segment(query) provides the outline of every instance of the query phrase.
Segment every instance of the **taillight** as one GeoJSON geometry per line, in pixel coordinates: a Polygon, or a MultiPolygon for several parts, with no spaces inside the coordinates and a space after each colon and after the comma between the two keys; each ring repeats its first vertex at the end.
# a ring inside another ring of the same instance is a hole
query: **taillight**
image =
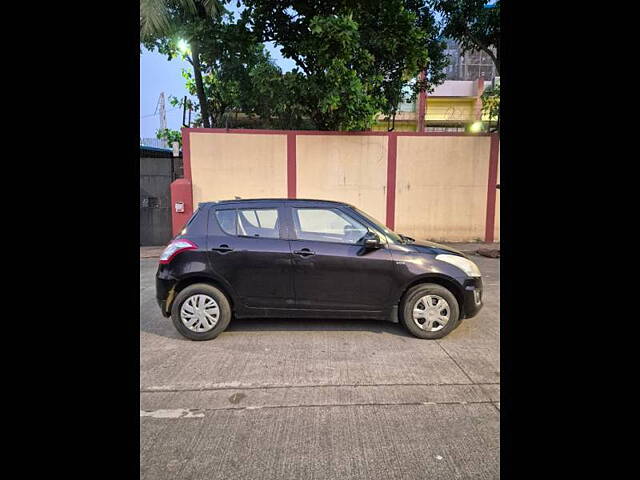
{"type": "Polygon", "coordinates": [[[162,253],[160,257],[160,264],[168,264],[172,260],[174,256],[183,251],[197,249],[198,247],[196,244],[189,240],[183,239],[179,239],[171,242],[165,249],[162,253]]]}

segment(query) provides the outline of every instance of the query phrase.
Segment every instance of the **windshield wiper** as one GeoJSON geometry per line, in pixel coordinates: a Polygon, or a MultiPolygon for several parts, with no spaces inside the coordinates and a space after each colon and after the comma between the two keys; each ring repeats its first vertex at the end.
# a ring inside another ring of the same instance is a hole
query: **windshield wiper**
{"type": "Polygon", "coordinates": [[[415,239],[411,237],[401,234],[399,234],[401,238],[406,242],[404,243],[410,243],[415,242],[415,239]]]}

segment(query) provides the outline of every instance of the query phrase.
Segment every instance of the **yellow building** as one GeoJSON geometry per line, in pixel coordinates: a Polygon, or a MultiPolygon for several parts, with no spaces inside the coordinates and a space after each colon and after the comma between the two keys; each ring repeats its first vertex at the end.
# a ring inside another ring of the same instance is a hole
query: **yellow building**
{"type": "MultiPolygon", "coordinates": [[[[425,126],[425,131],[466,131],[471,124],[479,120],[488,121],[487,115],[482,115],[482,102],[480,97],[486,85],[483,79],[467,81],[447,80],[442,84],[436,87],[432,93],[428,94],[426,99],[425,126]]],[[[416,101],[400,104],[394,120],[384,115],[380,114],[372,130],[385,131],[393,127],[395,131],[416,131],[417,125],[416,101]]]]}

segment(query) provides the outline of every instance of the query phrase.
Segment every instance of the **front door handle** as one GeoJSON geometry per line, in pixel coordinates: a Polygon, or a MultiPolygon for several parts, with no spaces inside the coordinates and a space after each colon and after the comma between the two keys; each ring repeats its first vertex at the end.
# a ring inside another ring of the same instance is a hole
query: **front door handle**
{"type": "Polygon", "coordinates": [[[304,256],[302,257],[310,256],[315,254],[315,252],[310,250],[309,248],[303,248],[300,250],[296,250],[292,253],[299,255],[304,256]]]}
{"type": "Polygon", "coordinates": [[[218,247],[215,247],[210,250],[217,251],[223,253],[233,251],[233,248],[231,248],[227,245],[225,244],[223,244],[218,247]]]}

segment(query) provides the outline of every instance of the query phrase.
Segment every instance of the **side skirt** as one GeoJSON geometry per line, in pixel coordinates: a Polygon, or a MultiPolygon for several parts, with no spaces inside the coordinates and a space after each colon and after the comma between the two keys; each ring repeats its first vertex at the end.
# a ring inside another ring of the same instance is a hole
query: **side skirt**
{"type": "Polygon", "coordinates": [[[243,307],[238,309],[234,312],[234,316],[238,318],[297,318],[322,319],[326,318],[345,319],[368,319],[398,322],[397,315],[397,306],[380,311],[344,310],[324,310],[290,309],[256,308],[243,307]],[[396,313],[393,313],[394,308],[396,313]]]}

